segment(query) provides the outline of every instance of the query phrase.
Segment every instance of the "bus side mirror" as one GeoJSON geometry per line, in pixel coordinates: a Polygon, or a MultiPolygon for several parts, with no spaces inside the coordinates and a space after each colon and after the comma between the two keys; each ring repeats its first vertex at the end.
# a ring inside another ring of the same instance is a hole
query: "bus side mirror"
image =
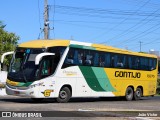
{"type": "Polygon", "coordinates": [[[40,60],[45,56],[55,55],[55,53],[41,53],[37,55],[35,59],[35,65],[39,65],[40,60]]]}
{"type": "Polygon", "coordinates": [[[2,64],[0,61],[0,72],[2,68],[2,66],[1,68],[2,64]]]}
{"type": "Polygon", "coordinates": [[[3,68],[2,69],[3,65],[3,64],[5,56],[9,55],[14,54],[14,51],[10,51],[12,52],[8,52],[4,53],[1,57],[0,66],[0,72],[3,68]]]}
{"type": "Polygon", "coordinates": [[[3,63],[0,62],[0,71],[4,71],[3,63]]]}

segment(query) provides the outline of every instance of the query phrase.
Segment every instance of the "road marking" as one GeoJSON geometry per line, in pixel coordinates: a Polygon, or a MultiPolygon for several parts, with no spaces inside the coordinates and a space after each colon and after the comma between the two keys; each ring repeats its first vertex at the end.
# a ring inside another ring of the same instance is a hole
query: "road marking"
{"type": "Polygon", "coordinates": [[[96,110],[88,109],[78,109],[78,111],[94,111],[96,110]]]}
{"type": "Polygon", "coordinates": [[[135,116],[136,120],[154,120],[150,118],[137,117],[136,118],[135,116]]]}

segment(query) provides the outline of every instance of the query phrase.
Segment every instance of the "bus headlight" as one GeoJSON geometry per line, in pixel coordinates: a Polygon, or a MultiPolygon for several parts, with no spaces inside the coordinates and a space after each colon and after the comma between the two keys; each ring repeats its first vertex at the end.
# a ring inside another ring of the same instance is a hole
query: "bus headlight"
{"type": "Polygon", "coordinates": [[[33,88],[38,86],[42,86],[44,82],[39,83],[35,84],[29,86],[29,88],[33,88]]]}

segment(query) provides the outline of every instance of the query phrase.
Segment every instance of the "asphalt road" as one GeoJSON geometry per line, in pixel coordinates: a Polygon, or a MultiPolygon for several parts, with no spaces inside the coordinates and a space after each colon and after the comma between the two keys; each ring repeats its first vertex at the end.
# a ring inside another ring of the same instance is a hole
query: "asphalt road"
{"type": "Polygon", "coordinates": [[[14,111],[18,112],[29,111],[51,111],[50,115],[58,118],[55,119],[69,119],[65,117],[71,117],[72,120],[74,116],[76,119],[80,119],[80,117],[83,117],[83,119],[87,117],[87,119],[96,119],[100,116],[102,120],[103,119],[110,117],[113,119],[124,119],[144,119],[154,119],[158,120],[160,116],[160,96],[150,97],[145,97],[138,101],[126,101],[122,98],[107,98],[103,99],[99,98],[81,98],[71,99],[69,103],[56,103],[54,99],[47,99],[42,102],[37,103],[33,101],[29,98],[24,98],[12,96],[0,96],[0,111],[14,111]],[[153,114],[157,114],[158,117],[150,116],[141,117],[144,115],[149,113],[153,114]],[[138,116],[141,114],[142,116],[138,116]],[[62,111],[64,112],[59,112],[62,111]]]}

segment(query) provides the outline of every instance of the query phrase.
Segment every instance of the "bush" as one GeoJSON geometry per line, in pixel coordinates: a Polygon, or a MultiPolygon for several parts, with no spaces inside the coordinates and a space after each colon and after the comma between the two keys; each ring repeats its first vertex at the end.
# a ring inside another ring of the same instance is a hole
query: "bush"
{"type": "Polygon", "coordinates": [[[156,93],[160,95],[160,78],[158,78],[157,82],[157,86],[156,93]]]}
{"type": "Polygon", "coordinates": [[[157,86],[160,86],[160,79],[158,79],[157,82],[157,86]]]}
{"type": "Polygon", "coordinates": [[[5,84],[0,83],[0,88],[5,88],[5,84]]]}
{"type": "Polygon", "coordinates": [[[159,86],[156,90],[156,93],[160,95],[160,88],[159,86]]]}

